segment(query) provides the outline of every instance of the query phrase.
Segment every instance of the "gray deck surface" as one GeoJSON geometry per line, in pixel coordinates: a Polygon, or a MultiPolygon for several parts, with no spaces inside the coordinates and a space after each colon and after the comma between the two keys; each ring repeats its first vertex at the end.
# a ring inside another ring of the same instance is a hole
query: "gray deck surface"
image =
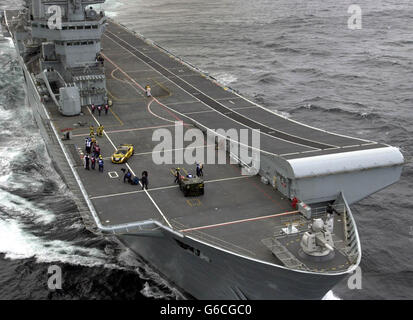
{"type": "MultiPolygon", "coordinates": [[[[263,185],[258,176],[248,177],[242,176],[237,165],[214,165],[206,164],[204,168],[205,192],[203,196],[185,198],[173,180],[172,165],[156,165],[152,159],[152,151],[157,142],[152,140],[152,133],[159,128],[174,130],[174,122],[178,120],[188,121],[187,117],[213,129],[245,128],[261,129],[261,148],[268,152],[291,157],[340,152],[357,148],[376,148],[377,144],[353,138],[338,136],[297,124],[273,113],[268,112],[217,84],[153,47],[115,23],[110,22],[102,41],[103,53],[106,58],[105,64],[108,92],[114,104],[107,115],[92,114],[86,106],[82,108],[83,114],[75,117],[62,117],[54,106],[48,106],[53,121],[58,129],[73,128],[73,139],[65,143],[87,192],[104,225],[113,225],[151,219],[167,224],[192,236],[229,250],[272,262],[278,262],[268,249],[261,243],[261,239],[273,236],[275,227],[282,223],[279,218],[271,215],[293,211],[290,202],[269,185],[263,185]],[[117,146],[126,143],[134,144],[135,154],[127,161],[130,167],[138,177],[144,169],[149,172],[149,192],[142,191],[140,187],[124,183],[122,170],[126,165],[112,164],[109,158],[117,146]],[[82,165],[85,138],[89,136],[89,125],[97,126],[97,121],[104,126],[106,135],[97,139],[106,162],[103,174],[94,169],[87,172],[82,165]],[[142,89],[148,83],[156,100],[146,98],[142,89]],[[74,125],[79,122],[86,123],[79,128],[74,125]]],[[[195,173],[195,165],[180,165],[184,171],[195,173]]],[[[205,152],[216,147],[203,145],[205,152]]],[[[187,125],[185,130],[193,126],[187,125]]]]}
{"type": "MultiPolygon", "coordinates": [[[[252,103],[205,77],[195,72],[185,65],[173,59],[165,53],[156,50],[129,31],[114,23],[110,23],[103,40],[107,48],[114,48],[121,51],[129,52],[131,59],[152,69],[152,79],[159,77],[163,80],[164,87],[169,88],[173,94],[161,101],[172,110],[185,114],[192,119],[209,128],[240,128],[261,129],[261,149],[270,153],[281,155],[295,153],[294,158],[302,157],[300,153],[312,150],[318,154],[344,152],[349,151],[341,148],[351,146],[359,149],[376,147],[384,147],[382,145],[360,139],[342,136],[315,129],[289,120],[252,103]],[[186,114],[194,110],[201,112],[196,114],[186,114]],[[185,106],[181,103],[185,101],[185,106]],[[195,109],[202,105],[198,110],[195,109]]],[[[122,61],[120,65],[127,64],[129,60],[122,61]]],[[[311,157],[311,152],[303,154],[311,157]]]]}

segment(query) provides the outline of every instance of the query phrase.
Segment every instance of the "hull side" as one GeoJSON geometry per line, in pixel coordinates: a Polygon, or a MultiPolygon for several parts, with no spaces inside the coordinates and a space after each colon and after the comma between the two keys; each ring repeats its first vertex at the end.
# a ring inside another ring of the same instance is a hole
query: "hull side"
{"type": "Polygon", "coordinates": [[[322,299],[328,291],[344,278],[347,274],[326,275],[301,272],[290,270],[253,260],[224,251],[218,249],[202,243],[188,237],[180,238],[166,230],[162,230],[162,235],[158,233],[154,236],[131,234],[118,235],[120,241],[130,248],[175,284],[198,299],[259,299],[263,300],[274,299],[322,299]]]}

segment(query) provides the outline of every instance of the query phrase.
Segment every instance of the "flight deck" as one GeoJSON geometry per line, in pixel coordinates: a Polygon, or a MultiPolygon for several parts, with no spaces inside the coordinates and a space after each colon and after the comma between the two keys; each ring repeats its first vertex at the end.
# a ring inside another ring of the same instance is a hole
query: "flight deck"
{"type": "MultiPolygon", "coordinates": [[[[62,117],[52,102],[46,105],[55,125],[60,131],[70,128],[72,132],[72,139],[64,142],[75,164],[75,168],[103,225],[110,226],[148,220],[156,220],[178,231],[234,252],[270,261],[274,259],[270,252],[260,241],[274,236],[274,230],[293,221],[300,221],[301,214],[291,206],[291,200],[268,184],[263,184],[259,176],[242,176],[240,166],[236,164],[204,164],[205,195],[198,197],[185,197],[174,182],[174,169],[179,166],[184,174],[190,173],[195,174],[195,165],[164,165],[155,164],[152,158],[156,142],[152,138],[154,131],[160,129],[175,130],[175,121],[183,121],[184,132],[193,127],[216,129],[260,129],[261,148],[265,153],[289,159],[383,147],[378,143],[333,134],[291,121],[244,98],[188,65],[133,34],[114,22],[110,22],[102,39],[102,54],[105,59],[105,68],[108,96],[114,103],[107,114],[94,112],[84,105],[81,116],[71,117],[62,117]],[[103,173],[93,170],[85,170],[83,161],[85,140],[89,135],[89,125],[105,127],[104,137],[97,137],[105,163],[103,173]],[[110,160],[111,155],[120,144],[134,144],[135,153],[126,164],[113,164],[110,160]],[[123,168],[140,177],[142,171],[149,171],[149,190],[123,182],[123,168]],[[145,85],[152,87],[152,98],[145,97],[145,85]]],[[[217,145],[205,143],[191,148],[204,149],[205,153],[215,151],[217,145]]],[[[340,260],[343,269],[350,263],[344,259],[335,259],[331,268],[336,268],[335,263],[340,260]]],[[[177,149],[165,150],[171,154],[174,160],[177,149]]],[[[187,147],[190,142],[185,142],[183,147],[187,147]]]]}

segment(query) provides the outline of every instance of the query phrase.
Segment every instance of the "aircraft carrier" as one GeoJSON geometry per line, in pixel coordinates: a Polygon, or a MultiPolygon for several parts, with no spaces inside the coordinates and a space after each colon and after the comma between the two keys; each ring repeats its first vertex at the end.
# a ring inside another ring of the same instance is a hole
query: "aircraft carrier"
{"type": "Polygon", "coordinates": [[[105,0],[27,0],[20,10],[7,10],[1,13],[3,35],[13,39],[25,80],[27,103],[31,108],[54,165],[66,183],[88,228],[115,238],[132,250],[189,297],[199,299],[320,299],[343,278],[355,271],[361,261],[361,248],[357,228],[349,205],[398,181],[405,160],[398,148],[362,139],[331,133],[288,119],[253,102],[151,41],[108,18],[99,7],[105,0]],[[158,141],[152,137],[160,130],[167,130],[176,136],[180,129],[184,134],[195,127],[207,136],[216,129],[243,131],[258,134],[260,143],[258,150],[252,141],[242,144],[225,135],[215,135],[222,143],[205,138],[201,145],[176,141],[171,149],[161,150],[163,156],[171,152],[174,163],[156,164],[153,159],[158,141]],[[224,153],[226,164],[205,163],[203,170],[204,195],[185,197],[174,180],[174,169],[179,166],[183,175],[195,172],[195,164],[177,161],[178,151],[184,150],[224,153]],[[95,137],[101,149],[104,164],[103,171],[85,169],[85,141],[90,135],[91,125],[104,127],[103,135],[95,137]],[[112,163],[111,156],[122,143],[134,145],[134,153],[125,164],[112,163]],[[144,170],[149,173],[149,189],[125,183],[122,168],[139,177],[144,170]],[[259,166],[253,161],[243,161],[231,150],[234,145],[259,155],[259,166]]]}

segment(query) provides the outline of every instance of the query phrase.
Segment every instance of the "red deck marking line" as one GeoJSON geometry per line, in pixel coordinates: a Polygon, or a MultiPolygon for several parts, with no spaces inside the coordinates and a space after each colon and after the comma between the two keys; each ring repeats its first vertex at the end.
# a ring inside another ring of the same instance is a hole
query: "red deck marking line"
{"type": "MultiPolygon", "coordinates": [[[[147,91],[121,68],[109,58],[104,54],[102,52],[102,56],[113,65],[128,78],[138,87],[143,91],[145,92],[147,91]]],[[[152,97],[157,103],[165,108],[167,112],[171,114],[176,120],[181,122],[185,125],[188,125],[184,123],[182,119],[181,119],[168,109],[165,105],[160,102],[154,97],[152,97]]]]}
{"type": "Polygon", "coordinates": [[[192,228],[180,230],[180,232],[187,232],[192,231],[199,230],[216,227],[246,222],[260,220],[276,217],[299,213],[299,211],[289,211],[291,212],[287,212],[271,215],[258,217],[246,219],[232,221],[218,224],[215,224],[204,226],[192,228]]]}
{"type": "Polygon", "coordinates": [[[155,100],[151,100],[147,105],[147,109],[149,113],[153,115],[153,116],[158,118],[164,121],[169,122],[175,123],[175,121],[173,120],[167,119],[160,116],[153,112],[152,111],[150,107],[151,105],[155,100]]]}

